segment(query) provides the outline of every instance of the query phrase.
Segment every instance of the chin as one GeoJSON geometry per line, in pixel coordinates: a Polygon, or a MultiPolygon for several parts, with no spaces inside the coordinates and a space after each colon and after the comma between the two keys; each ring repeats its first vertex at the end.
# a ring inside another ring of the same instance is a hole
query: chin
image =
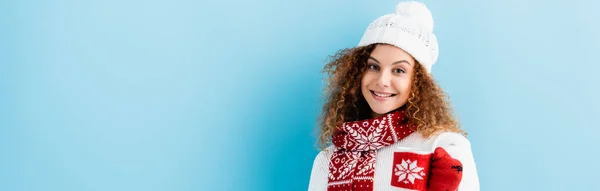
{"type": "Polygon", "coordinates": [[[381,108],[382,109],[376,108],[371,110],[374,111],[372,112],[382,115],[386,114],[391,111],[393,110],[391,109],[389,109],[385,108],[387,109],[381,108]]]}

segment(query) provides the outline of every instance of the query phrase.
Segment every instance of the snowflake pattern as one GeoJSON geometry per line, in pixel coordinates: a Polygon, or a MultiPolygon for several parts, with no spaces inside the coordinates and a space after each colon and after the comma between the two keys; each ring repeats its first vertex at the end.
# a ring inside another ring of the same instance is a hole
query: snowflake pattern
{"type": "Polygon", "coordinates": [[[346,122],[341,125],[332,136],[332,143],[336,146],[336,150],[330,160],[328,182],[328,188],[335,188],[335,190],[352,190],[352,187],[363,186],[369,187],[373,185],[373,180],[377,155],[377,149],[390,145],[407,136],[412,132],[410,129],[402,127],[409,121],[404,120],[404,115],[403,111],[398,111],[375,119],[371,119],[360,121],[346,122]]]}
{"type": "Polygon", "coordinates": [[[391,144],[393,143],[391,139],[386,139],[386,137],[390,137],[389,133],[385,133],[384,129],[388,128],[385,119],[391,117],[389,116],[384,117],[382,121],[377,120],[373,123],[363,122],[362,126],[366,128],[366,129],[359,127],[357,123],[349,124],[344,125],[346,131],[351,138],[350,140],[346,141],[347,146],[353,146],[352,150],[363,151],[372,151],[391,144]]]}
{"type": "Polygon", "coordinates": [[[414,184],[415,179],[420,179],[422,180],[425,175],[423,171],[424,168],[417,165],[417,161],[406,160],[402,159],[402,160],[401,164],[397,164],[395,170],[394,168],[395,173],[394,174],[399,177],[397,182],[402,182],[406,184],[410,183],[414,184]]]}
{"type": "Polygon", "coordinates": [[[358,144],[357,150],[366,151],[375,150],[384,146],[386,145],[381,141],[382,137],[381,132],[374,132],[366,136],[360,133],[356,138],[355,136],[355,140],[358,144]]]}

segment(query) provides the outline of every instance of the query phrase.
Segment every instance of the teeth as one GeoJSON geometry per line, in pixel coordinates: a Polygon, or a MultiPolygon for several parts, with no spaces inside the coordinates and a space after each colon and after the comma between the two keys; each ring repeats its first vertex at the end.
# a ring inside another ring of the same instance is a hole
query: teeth
{"type": "Polygon", "coordinates": [[[381,94],[374,92],[373,91],[374,94],[380,97],[391,97],[392,94],[381,94]]]}

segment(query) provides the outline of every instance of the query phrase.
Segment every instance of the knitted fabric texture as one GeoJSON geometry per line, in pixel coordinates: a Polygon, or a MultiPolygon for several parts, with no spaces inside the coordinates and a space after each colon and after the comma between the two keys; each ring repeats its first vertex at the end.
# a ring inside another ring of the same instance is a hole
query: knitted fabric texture
{"type": "Polygon", "coordinates": [[[425,67],[430,74],[432,67],[438,59],[439,52],[437,39],[433,32],[433,28],[434,24],[432,15],[430,11],[423,3],[415,2],[400,2],[396,7],[396,13],[384,15],[380,17],[371,23],[366,30],[357,46],[364,46],[376,43],[381,43],[390,44],[400,48],[407,52],[416,60],[425,67]]]}
{"type": "Polygon", "coordinates": [[[373,190],[373,181],[378,149],[391,145],[411,134],[414,126],[408,123],[408,119],[403,110],[399,110],[386,115],[371,119],[344,123],[336,131],[332,137],[332,141],[336,150],[331,157],[329,166],[328,187],[327,191],[356,190],[361,190],[368,191],[373,190]]]}
{"type": "MultiPolygon", "coordinates": [[[[418,132],[413,132],[408,136],[391,145],[382,148],[377,150],[377,161],[374,174],[373,190],[378,191],[389,191],[393,190],[402,191],[414,191],[414,189],[406,189],[397,187],[389,183],[396,182],[400,178],[397,174],[397,162],[393,159],[398,159],[396,156],[400,148],[411,148],[416,150],[429,151],[433,151],[438,147],[444,148],[451,157],[461,162],[463,167],[461,172],[462,176],[458,189],[460,191],[479,191],[480,189],[476,163],[473,157],[469,140],[461,134],[452,132],[445,132],[429,137],[424,137],[418,132]]],[[[319,152],[315,157],[311,172],[310,179],[308,186],[308,191],[325,191],[330,184],[329,180],[331,159],[333,155],[337,150],[334,144],[319,152]]],[[[430,179],[428,175],[422,177],[432,186],[435,176],[430,179]]],[[[423,169],[423,172],[431,172],[428,174],[436,174],[436,170],[429,170],[423,169]]],[[[426,167],[425,163],[417,162],[419,166],[426,167]]],[[[437,164],[430,164],[430,167],[437,169],[437,164]]],[[[446,165],[452,169],[452,165],[446,165]]],[[[448,168],[439,168],[443,170],[448,168]]],[[[436,159],[432,162],[436,163],[436,159]]]]}
{"type": "Polygon", "coordinates": [[[435,148],[435,150],[432,158],[428,189],[428,191],[456,191],[458,188],[462,178],[463,165],[460,161],[451,157],[442,147],[435,148]]]}

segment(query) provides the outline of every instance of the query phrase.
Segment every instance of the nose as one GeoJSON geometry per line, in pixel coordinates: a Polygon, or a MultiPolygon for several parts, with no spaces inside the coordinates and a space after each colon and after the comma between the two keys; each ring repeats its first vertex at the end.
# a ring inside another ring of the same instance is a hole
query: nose
{"type": "Polygon", "coordinates": [[[388,88],[390,85],[391,77],[389,73],[387,72],[380,72],[379,75],[379,77],[377,81],[377,85],[384,88],[388,88]]]}

